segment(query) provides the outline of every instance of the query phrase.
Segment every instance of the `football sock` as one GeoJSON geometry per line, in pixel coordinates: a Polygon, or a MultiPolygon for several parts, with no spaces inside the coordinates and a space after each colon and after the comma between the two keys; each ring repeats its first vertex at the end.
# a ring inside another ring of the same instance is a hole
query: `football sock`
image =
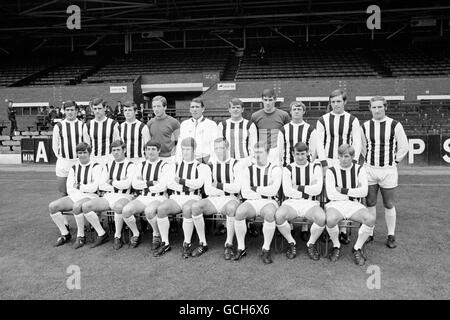
{"type": "Polygon", "coordinates": [[[237,238],[238,248],[240,250],[244,250],[245,248],[245,237],[247,230],[246,220],[244,219],[242,220],[235,220],[234,224],[236,237],[237,238]]]}
{"type": "Polygon", "coordinates": [[[66,215],[62,215],[63,219],[65,225],[69,225],[68,220],[66,215]]]}
{"type": "Polygon", "coordinates": [[[311,233],[309,241],[307,242],[307,246],[309,246],[311,244],[315,244],[317,240],[320,236],[325,228],[325,226],[321,227],[315,223],[313,223],[311,227],[310,232],[311,233]]]}
{"type": "Polygon", "coordinates": [[[153,231],[153,237],[158,236],[160,236],[159,227],[158,229],[157,219],[156,215],[151,219],[147,218],[147,220],[151,226],[153,231]]]}
{"type": "Polygon", "coordinates": [[[105,231],[101,225],[100,221],[97,215],[94,211],[90,211],[90,212],[84,214],[84,215],[89,222],[94,228],[97,233],[98,236],[103,236],[105,233],[105,231]]]}
{"type": "Polygon", "coordinates": [[[183,227],[184,238],[184,242],[188,244],[190,244],[194,228],[193,218],[183,218],[182,229],[183,227]]]}
{"type": "Polygon", "coordinates": [[[85,221],[84,214],[81,213],[77,215],[74,214],[75,222],[76,220],[77,230],[77,237],[84,237],[85,235],[84,229],[85,227],[85,221]]]}
{"type": "Polygon", "coordinates": [[[385,218],[387,226],[388,231],[388,235],[393,235],[395,234],[396,220],[396,210],[394,206],[393,208],[389,209],[385,208],[385,218]]]}
{"type": "Polygon", "coordinates": [[[364,224],[362,224],[358,232],[358,237],[354,246],[354,249],[357,250],[361,249],[368,237],[369,237],[370,233],[373,229],[373,227],[370,227],[364,224]]]}
{"type": "Polygon", "coordinates": [[[56,212],[58,213],[50,214],[50,216],[54,222],[57,226],[60,231],[61,235],[66,235],[69,233],[66,227],[67,224],[64,223],[64,218],[61,212],[56,212]]]}
{"type": "Polygon", "coordinates": [[[127,218],[123,218],[123,220],[131,230],[133,234],[133,237],[139,237],[139,231],[137,227],[136,220],[134,216],[135,215],[131,215],[131,216],[127,218]]]}
{"type": "MultiPolygon", "coordinates": [[[[375,221],[376,219],[376,206],[372,206],[374,207],[367,207],[368,210],[371,216],[375,217],[375,221]]],[[[374,228],[373,228],[371,233],[370,236],[373,236],[373,232],[374,228]]]]}
{"type": "Polygon", "coordinates": [[[291,229],[289,224],[286,220],[283,224],[279,225],[277,225],[277,227],[279,231],[284,237],[287,241],[288,243],[292,243],[296,244],[296,242],[292,236],[291,231],[291,229]]]}
{"type": "Polygon", "coordinates": [[[326,228],[328,233],[333,243],[333,247],[335,247],[340,248],[339,235],[339,229],[337,225],[332,228],[329,228],[327,225],[326,228]]]}
{"type": "Polygon", "coordinates": [[[262,249],[266,250],[270,250],[270,246],[273,238],[274,232],[275,234],[276,225],[275,221],[270,222],[264,221],[262,230],[263,232],[264,242],[262,248],[262,249]]]}
{"type": "Polygon", "coordinates": [[[166,246],[167,245],[169,244],[169,236],[170,222],[168,217],[161,218],[157,217],[157,223],[159,231],[160,231],[161,237],[162,242],[164,242],[166,246]]]}
{"type": "Polygon", "coordinates": [[[235,233],[234,222],[235,222],[235,218],[233,217],[226,216],[226,223],[227,233],[226,242],[224,243],[232,245],[235,233]]]}
{"type": "Polygon", "coordinates": [[[123,226],[123,218],[122,214],[119,214],[115,212],[114,215],[115,229],[115,233],[114,237],[117,238],[121,238],[121,234],[123,226]]]}
{"type": "Polygon", "coordinates": [[[199,214],[201,215],[193,216],[193,222],[199,238],[200,243],[201,243],[204,245],[206,245],[205,227],[205,223],[203,218],[203,214],[199,214]]]}

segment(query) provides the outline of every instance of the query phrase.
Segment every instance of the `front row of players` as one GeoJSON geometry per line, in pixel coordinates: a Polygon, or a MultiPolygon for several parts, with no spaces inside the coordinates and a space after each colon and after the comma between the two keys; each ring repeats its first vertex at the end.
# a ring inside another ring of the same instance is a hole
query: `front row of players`
{"type": "Polygon", "coordinates": [[[317,199],[323,189],[323,176],[321,164],[309,162],[308,146],[302,142],[297,143],[293,150],[294,162],[283,168],[269,162],[267,144],[256,143],[254,150],[255,162],[249,166],[229,157],[229,142],[221,137],[214,141],[215,161],[206,165],[195,160],[196,141],[190,137],[181,142],[182,162],[168,163],[159,158],[160,144],[151,140],[145,146],[145,161],[136,165],[125,157],[125,145],[119,139],[111,144],[111,150],[114,160],[108,162],[105,167],[90,160],[91,147],[84,142],[77,145],[78,162],[70,169],[67,184],[68,196],[49,203],[51,217],[61,232],[61,236],[57,239],[56,246],[62,245],[70,241],[71,237],[67,220],[61,212],[73,210],[77,228],[77,236],[74,246],[75,250],[86,243],[84,232],[84,217],[97,232],[97,237],[91,247],[96,247],[108,241],[108,235],[102,227],[96,212],[114,210],[115,231],[113,248],[119,250],[122,246],[121,233],[124,221],[133,233],[129,245],[134,248],[139,244],[140,236],[134,215],[144,213],[153,230],[152,252],[155,257],[160,256],[171,250],[169,239],[170,215],[182,213],[184,238],[183,247],[183,258],[198,257],[208,250],[205,232],[204,215],[222,214],[226,216],[227,235],[224,247],[224,259],[237,261],[246,255],[245,237],[247,230],[246,220],[259,216],[263,219],[263,242],[261,258],[265,264],[272,263],[270,248],[276,227],[290,244],[286,254],[289,259],[296,258],[296,242],[292,236],[290,222],[299,217],[312,222],[306,253],[312,260],[319,260],[320,256],[315,243],[326,228],[334,247],[329,258],[336,262],[340,254],[340,248],[338,223],[345,218],[362,223],[352,252],[356,264],[364,266],[365,260],[361,250],[374,227],[374,218],[359,201],[368,194],[368,184],[365,169],[352,161],[355,153],[353,147],[345,144],[338,148],[339,163],[326,171],[325,187],[329,201],[323,211],[317,199]],[[194,249],[190,242],[195,228],[199,238],[199,245],[194,249]],[[284,197],[280,207],[277,200],[281,185],[284,197]],[[232,247],[235,234],[237,241],[237,251],[232,247]],[[133,200],[135,190],[141,193],[133,200]],[[202,190],[208,197],[201,199],[202,190]],[[245,200],[241,202],[240,193],[245,200]]]}

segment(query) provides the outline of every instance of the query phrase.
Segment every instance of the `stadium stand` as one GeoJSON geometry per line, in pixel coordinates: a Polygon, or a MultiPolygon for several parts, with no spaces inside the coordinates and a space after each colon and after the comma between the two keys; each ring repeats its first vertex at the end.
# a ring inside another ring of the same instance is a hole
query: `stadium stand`
{"type": "Polygon", "coordinates": [[[450,59],[447,51],[445,51],[412,47],[406,48],[386,48],[374,51],[382,60],[387,68],[391,70],[393,76],[398,77],[402,77],[406,76],[410,77],[417,76],[448,76],[450,73],[450,59]]]}
{"type": "Polygon", "coordinates": [[[209,71],[219,71],[223,72],[229,56],[229,50],[176,50],[168,52],[161,51],[143,54],[136,54],[125,57],[114,57],[112,62],[106,65],[97,72],[83,81],[84,83],[110,82],[131,81],[141,74],[174,73],[183,73],[209,71]]]}
{"type": "Polygon", "coordinates": [[[284,78],[347,77],[381,77],[370,64],[367,58],[362,53],[357,50],[349,49],[330,50],[316,49],[294,50],[285,50],[273,49],[273,51],[269,50],[263,62],[257,51],[252,51],[244,55],[244,56],[237,71],[236,80],[250,80],[273,79],[284,78]]]}

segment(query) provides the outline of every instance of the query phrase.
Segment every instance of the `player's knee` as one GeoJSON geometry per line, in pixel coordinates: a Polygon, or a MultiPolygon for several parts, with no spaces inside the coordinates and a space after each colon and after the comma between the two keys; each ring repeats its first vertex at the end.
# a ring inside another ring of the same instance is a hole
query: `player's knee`
{"type": "Polygon", "coordinates": [[[90,202],[86,202],[82,204],[81,208],[83,213],[89,213],[87,212],[93,211],[92,205],[90,204],[88,203],[90,202]]]}
{"type": "Polygon", "coordinates": [[[275,215],[276,223],[280,225],[284,223],[286,220],[287,210],[286,208],[282,206],[276,211],[275,215]]]}
{"type": "Polygon", "coordinates": [[[315,223],[320,226],[324,226],[326,222],[326,218],[325,214],[323,210],[320,206],[318,206],[314,208],[314,215],[315,223]]]}
{"type": "Polygon", "coordinates": [[[52,214],[56,213],[58,210],[58,208],[56,202],[53,202],[49,203],[49,212],[52,214]]]}
{"type": "Polygon", "coordinates": [[[332,210],[328,210],[326,213],[326,223],[328,227],[333,227],[338,223],[337,216],[332,210]]]}
{"type": "Polygon", "coordinates": [[[192,215],[191,206],[185,205],[182,208],[182,215],[183,217],[188,219],[192,218],[192,215]]]}
{"type": "Polygon", "coordinates": [[[394,204],[392,200],[385,200],[384,199],[383,204],[386,209],[392,209],[394,206],[394,204]]]}
{"type": "Polygon", "coordinates": [[[164,204],[160,204],[162,205],[158,206],[157,211],[157,215],[159,218],[163,218],[167,217],[168,213],[168,207],[164,204]]]}
{"type": "Polygon", "coordinates": [[[275,220],[275,211],[273,210],[274,211],[270,210],[266,210],[268,211],[264,212],[264,220],[268,222],[274,222],[275,220]]]}
{"type": "Polygon", "coordinates": [[[238,203],[233,202],[226,204],[225,211],[226,215],[230,217],[234,217],[235,215],[235,213],[238,207],[238,203]]]}
{"type": "Polygon", "coordinates": [[[144,211],[144,213],[147,219],[152,219],[156,216],[157,210],[157,208],[153,207],[146,207],[144,211]]]}
{"type": "Polygon", "coordinates": [[[367,226],[371,227],[375,225],[376,218],[373,216],[368,212],[364,215],[364,224],[369,225],[367,226]]]}
{"type": "Polygon", "coordinates": [[[245,207],[246,206],[240,206],[236,209],[235,216],[235,220],[243,220],[245,219],[247,215],[247,211],[245,207]]]}
{"type": "Polygon", "coordinates": [[[123,205],[119,204],[114,204],[112,208],[113,211],[119,214],[123,214],[123,205]]]}
{"type": "Polygon", "coordinates": [[[376,199],[374,199],[370,197],[366,197],[366,203],[367,207],[371,207],[376,206],[376,199]]]}
{"type": "MultiPolygon", "coordinates": [[[[203,211],[203,206],[201,202],[202,201],[198,201],[194,203],[193,203],[190,209],[193,216],[197,216],[201,214],[203,211]]],[[[183,211],[184,213],[184,209],[183,207],[183,211]]]]}

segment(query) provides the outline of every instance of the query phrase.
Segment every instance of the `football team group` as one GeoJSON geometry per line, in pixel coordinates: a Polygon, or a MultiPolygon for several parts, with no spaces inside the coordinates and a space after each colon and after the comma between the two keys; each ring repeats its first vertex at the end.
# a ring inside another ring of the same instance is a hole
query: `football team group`
{"type": "Polygon", "coordinates": [[[58,187],[63,196],[49,204],[50,215],[61,234],[54,245],[59,246],[72,242],[66,212],[73,213],[77,229],[76,239],[72,247],[77,249],[85,245],[85,218],[95,230],[97,236],[91,247],[96,247],[110,241],[109,236],[100,222],[99,215],[107,211],[114,212],[115,233],[112,247],[118,250],[123,246],[122,231],[124,223],[131,229],[130,247],[136,248],[142,239],[135,217],[144,214],[152,229],[153,238],[151,248],[153,256],[158,257],[170,251],[170,217],[181,213],[184,238],[182,253],[183,258],[198,257],[208,251],[204,216],[223,215],[225,223],[222,227],[226,236],[224,247],[224,260],[240,261],[247,253],[245,238],[248,227],[247,221],[259,216],[263,219],[263,241],[261,259],[265,264],[272,263],[271,244],[276,228],[289,244],[286,254],[288,259],[296,258],[297,245],[292,234],[292,221],[300,217],[310,223],[302,225],[301,238],[306,241],[306,252],[311,259],[317,260],[321,257],[316,243],[325,228],[333,244],[329,259],[334,262],[339,259],[341,245],[350,243],[346,228],[338,227],[341,220],[351,220],[360,223],[357,239],[352,250],[354,263],[364,265],[366,258],[362,249],[364,244],[372,240],[376,217],[377,193],[381,192],[387,228],[387,248],[395,248],[396,211],[393,199],[398,181],[397,165],[408,153],[408,142],[402,124],[386,115],[387,102],[383,96],[372,96],[368,111],[373,117],[361,125],[356,117],[345,111],[347,99],[346,93],[338,88],[329,95],[330,111],[319,118],[314,129],[303,120],[306,107],[302,102],[295,101],[290,104],[290,114],[276,107],[276,96],[273,88],[262,91],[262,109],[252,114],[250,120],[243,118],[243,102],[235,97],[228,104],[229,118],[217,124],[204,116],[205,106],[201,99],[195,98],[189,103],[192,117],[180,123],[166,113],[167,101],[163,96],[155,96],[152,100],[153,118],[146,124],[136,119],[136,103],[126,102],[124,109],[125,122],[119,123],[106,117],[104,102],[99,98],[92,101],[95,118],[85,123],[76,118],[78,107],[74,101],[64,101],[65,119],[56,124],[53,131],[53,151],[57,155],[56,172],[58,187]],[[200,243],[195,247],[191,242],[194,229],[197,233],[200,243]],[[235,236],[238,247],[233,246],[235,236]]]}

